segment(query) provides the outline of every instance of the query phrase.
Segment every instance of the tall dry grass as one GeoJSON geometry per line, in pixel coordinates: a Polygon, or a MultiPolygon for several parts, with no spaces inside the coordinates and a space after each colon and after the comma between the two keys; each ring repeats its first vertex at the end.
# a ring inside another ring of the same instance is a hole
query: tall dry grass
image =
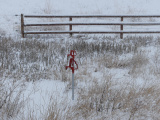
{"type": "MultiPolygon", "coordinates": [[[[0,39],[0,47],[1,45],[0,54],[1,57],[0,62],[0,74],[2,78],[16,79],[16,81],[24,80],[29,82],[30,81],[36,82],[37,80],[44,79],[49,79],[60,80],[68,85],[67,91],[70,92],[70,71],[65,72],[64,67],[66,63],[66,56],[71,49],[75,49],[78,54],[76,58],[80,67],[81,73],[75,77],[76,84],[78,87],[80,83],[86,81],[91,82],[92,79],[98,82],[93,82],[88,89],[76,87],[77,93],[79,93],[76,106],[68,107],[64,105],[64,110],[55,102],[50,101],[50,105],[48,108],[47,113],[43,115],[44,119],[88,119],[143,119],[143,118],[147,119],[151,118],[158,119],[159,115],[159,102],[160,100],[158,96],[159,92],[159,86],[153,84],[149,86],[140,86],[132,82],[125,84],[119,85],[118,83],[114,82],[115,80],[114,76],[110,74],[104,73],[105,74],[100,80],[93,77],[92,72],[96,73],[101,72],[106,69],[108,70],[113,69],[128,69],[130,75],[133,80],[140,75],[145,65],[146,64],[150,64],[150,61],[145,52],[138,52],[141,46],[142,47],[148,46],[153,39],[152,37],[137,37],[139,38],[131,37],[126,37],[122,42],[116,42],[116,38],[104,37],[99,39],[107,40],[98,42],[98,38],[95,37],[96,42],[88,42],[86,37],[81,37],[76,39],[83,41],[74,42],[70,40],[69,42],[62,40],[58,42],[56,40],[50,41],[31,39],[21,40],[15,41],[10,38],[4,38],[0,39]],[[121,56],[132,54],[132,57],[126,57],[125,59],[121,59],[121,56]],[[88,66],[95,65],[93,68],[88,66]],[[98,81],[104,81],[100,83],[98,81]]],[[[14,117],[17,114],[22,112],[22,108],[24,104],[21,104],[20,96],[22,95],[22,90],[18,91],[16,96],[6,94],[6,92],[3,88],[4,81],[0,84],[1,92],[1,110],[3,114],[6,118],[14,117]],[[3,105],[5,100],[2,100],[8,95],[7,102],[3,105]]],[[[30,117],[25,119],[36,119],[36,113],[33,115],[31,111],[30,117]]],[[[155,55],[154,62],[158,64],[158,55],[155,55]]],[[[159,74],[155,72],[159,69],[159,68],[154,67],[154,73],[159,74]]],[[[10,90],[14,92],[14,87],[10,90]]]]}
{"type": "Polygon", "coordinates": [[[88,119],[86,120],[93,119],[107,119],[105,120],[114,119],[126,119],[130,120],[137,119],[144,119],[157,118],[158,120],[159,114],[159,109],[160,101],[159,103],[160,97],[158,96],[160,87],[156,85],[145,86],[139,87],[141,86],[132,83],[120,86],[119,85],[112,82],[112,80],[111,76],[106,76],[104,83],[96,84],[92,84],[94,85],[90,87],[87,93],[83,91],[79,93],[78,104],[73,108],[75,118],[88,119]]]}
{"type": "Polygon", "coordinates": [[[25,104],[25,100],[22,99],[24,90],[25,90],[25,86],[23,82],[18,81],[14,80],[0,79],[0,118],[3,120],[9,119],[13,119],[15,117],[19,114],[21,114],[23,108],[25,104]]]}

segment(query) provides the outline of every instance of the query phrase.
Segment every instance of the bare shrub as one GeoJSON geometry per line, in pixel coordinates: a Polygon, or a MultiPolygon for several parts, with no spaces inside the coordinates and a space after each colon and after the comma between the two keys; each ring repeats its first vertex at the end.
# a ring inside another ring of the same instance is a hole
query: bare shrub
{"type": "Polygon", "coordinates": [[[51,0],[46,0],[45,3],[44,13],[47,14],[51,14],[52,12],[53,6],[52,8],[51,0]]]}
{"type": "Polygon", "coordinates": [[[132,46],[134,45],[128,44],[121,44],[110,42],[95,42],[97,43],[93,42],[89,43],[84,41],[80,41],[80,42],[73,43],[72,48],[73,49],[77,50],[79,52],[79,56],[77,57],[83,57],[87,55],[88,56],[93,56],[94,54],[95,53],[100,54],[100,55],[104,53],[106,54],[107,53],[114,53],[115,55],[119,55],[124,53],[128,53],[137,51],[137,47],[132,46]]]}
{"type": "MultiPolygon", "coordinates": [[[[0,47],[1,45],[0,54],[1,57],[0,62],[1,62],[0,66],[0,70],[3,76],[4,74],[5,76],[4,72],[6,69],[8,77],[13,77],[19,79],[23,78],[25,77],[27,81],[35,81],[41,79],[49,78],[55,76],[56,79],[63,79],[61,80],[65,81],[69,78],[65,75],[65,70],[61,69],[64,64],[65,60],[63,59],[67,56],[65,56],[69,50],[74,49],[78,52],[77,59],[84,58],[89,57],[87,58],[95,59],[95,57],[98,57],[97,62],[109,68],[116,67],[114,68],[127,67],[129,64],[128,60],[123,60],[119,59],[118,55],[124,54],[126,53],[135,52],[136,54],[137,48],[142,45],[136,46],[132,45],[132,42],[137,40],[135,39],[138,39],[144,41],[145,38],[129,38],[124,41],[124,43],[123,42],[117,43],[112,41],[116,41],[113,38],[105,37],[104,36],[100,39],[106,39],[109,41],[97,42],[88,42],[83,38],[84,40],[76,42],[73,42],[73,44],[68,43],[70,42],[62,43],[62,44],[58,42],[54,41],[48,41],[32,39],[21,40],[15,41],[10,38],[4,38],[0,40],[0,47]],[[58,74],[55,72],[59,71],[59,73],[58,74]],[[109,55],[110,53],[115,55],[109,55]],[[53,72],[53,74],[50,73],[53,72]]],[[[137,61],[135,60],[132,61],[134,65],[133,61],[137,61]]],[[[97,38],[95,37],[95,39],[99,39],[97,38]]],[[[64,42],[63,40],[60,41],[64,42]]],[[[137,44],[137,42],[134,43],[137,44]]],[[[77,38],[80,39],[82,38],[77,38]]],[[[150,40],[152,39],[151,37],[150,40]]]]}
{"type": "Polygon", "coordinates": [[[147,64],[149,61],[146,55],[145,56],[145,52],[141,51],[143,52],[139,52],[133,55],[132,59],[130,61],[130,67],[129,74],[136,75],[136,76],[142,73],[143,70],[144,72],[143,66],[147,64]]]}
{"type": "Polygon", "coordinates": [[[153,41],[153,36],[127,36],[124,38],[124,42],[127,43],[131,43],[138,48],[138,47],[150,45],[153,41]]]}
{"type": "Polygon", "coordinates": [[[35,81],[39,79],[43,79],[47,78],[48,79],[50,75],[50,73],[54,67],[54,65],[58,65],[56,61],[55,63],[56,57],[59,57],[60,54],[57,54],[56,50],[57,51],[61,51],[61,53],[64,57],[64,50],[61,49],[61,47],[53,42],[44,42],[36,40],[32,40],[16,41],[11,40],[13,39],[7,38],[3,38],[0,42],[1,49],[0,50],[0,57],[1,55],[0,63],[1,61],[0,67],[1,69],[0,70],[3,76],[4,75],[7,73],[7,74],[9,77],[19,79],[26,77],[26,80],[29,81],[35,81]],[[5,70],[9,72],[4,73],[5,70]]]}
{"type": "MultiPolygon", "coordinates": [[[[92,112],[96,112],[100,111],[104,109],[101,104],[103,104],[104,101],[103,101],[106,96],[107,95],[105,90],[108,90],[107,92],[110,91],[110,87],[112,83],[111,82],[111,76],[107,76],[106,79],[106,81],[102,84],[104,85],[95,84],[91,87],[87,93],[83,91],[83,88],[79,94],[81,96],[78,99],[78,105],[72,110],[77,112],[74,113],[79,115],[78,116],[78,117],[82,116],[84,119],[88,119],[90,116],[92,112]],[[104,84],[105,83],[107,84],[104,84]],[[97,99],[98,98],[100,99],[97,99]]],[[[107,109],[109,109],[108,107],[107,109]]]]}
{"type": "Polygon", "coordinates": [[[145,50],[144,52],[142,51],[143,52],[139,52],[135,54],[134,54],[131,60],[132,61],[130,61],[132,66],[140,67],[147,63],[148,61],[148,59],[146,55],[145,54],[145,50]]]}
{"type": "Polygon", "coordinates": [[[24,84],[14,80],[10,80],[10,85],[5,83],[6,81],[2,79],[0,81],[0,110],[1,112],[0,117],[3,119],[9,118],[13,118],[20,113],[23,107],[24,107],[25,101],[22,100],[22,93],[24,90],[24,86],[25,88],[24,84]]]}
{"type": "Polygon", "coordinates": [[[7,36],[6,35],[6,32],[4,31],[0,28],[0,38],[3,37],[7,36]]]}
{"type": "Polygon", "coordinates": [[[129,56],[127,59],[127,57],[122,59],[120,59],[120,56],[116,55],[106,54],[104,54],[100,56],[99,57],[94,59],[94,62],[97,63],[99,68],[103,67],[110,68],[127,68],[131,66],[130,60],[129,56]]]}
{"type": "Polygon", "coordinates": [[[149,72],[150,74],[156,76],[159,80],[160,72],[160,56],[159,49],[157,49],[157,50],[154,54],[152,58],[153,58],[151,61],[151,65],[148,67],[150,67],[149,72]]]}
{"type": "Polygon", "coordinates": [[[62,110],[61,112],[60,110],[56,103],[52,103],[51,106],[50,104],[48,108],[45,116],[46,116],[45,119],[46,120],[61,120],[62,118],[62,112],[61,114],[62,110]]]}
{"type": "MultiPolygon", "coordinates": [[[[17,41],[7,40],[9,41],[1,40],[0,43],[2,48],[0,52],[1,56],[2,56],[1,60],[2,62],[0,72],[2,73],[2,77],[7,77],[16,78],[17,80],[21,79],[25,77],[27,81],[35,81],[41,79],[46,79],[55,78],[64,82],[68,82],[70,79],[70,71],[66,72],[64,68],[65,58],[68,50],[74,48],[78,53],[77,57],[82,67],[87,65],[87,62],[93,61],[99,65],[98,70],[105,67],[110,68],[129,68],[129,73],[132,74],[139,75],[143,69],[144,65],[148,63],[148,59],[144,51],[140,52],[136,52],[131,59],[120,59],[119,55],[126,53],[133,52],[131,44],[119,44],[111,42],[100,42],[90,43],[86,41],[78,42],[73,43],[73,46],[69,44],[68,46],[63,45],[58,42],[48,41],[34,40],[26,39],[28,40],[17,41]],[[112,55],[109,53],[114,53],[112,55]],[[5,47],[2,46],[4,44],[5,47]]],[[[123,116],[128,119],[146,119],[150,117],[153,118],[155,113],[158,117],[160,111],[159,107],[160,103],[159,92],[159,87],[155,85],[141,87],[133,84],[133,83],[119,85],[119,84],[113,82],[114,80],[111,75],[106,75],[103,79],[104,82],[100,83],[96,82],[87,90],[82,88],[79,92],[78,88],[79,96],[77,104],[78,105],[67,111],[64,107],[63,111],[56,103],[51,104],[49,107],[45,117],[46,120],[53,119],[65,119],[63,112],[64,109],[67,114],[66,118],[73,119],[96,119],[96,116],[99,116],[99,119],[116,119],[118,115],[120,120],[123,116]]],[[[4,97],[1,98],[2,104],[1,111],[4,110],[4,115],[11,117],[19,113],[21,106],[21,101],[19,97],[21,95],[21,92],[16,95],[18,96],[7,97],[9,104],[5,103],[3,106],[4,97]],[[6,113],[5,110],[9,110],[6,113]],[[13,107],[15,109],[13,112],[13,107]]],[[[88,71],[88,69],[84,69],[76,79],[84,78],[86,76],[92,77],[88,71]]],[[[0,85],[1,93],[0,91],[1,96],[6,96],[8,95],[4,89],[3,84],[4,80],[0,85]]],[[[155,61],[158,65],[159,63],[158,53],[155,57],[155,61]]],[[[28,119],[39,119],[34,116],[30,115],[28,119]]],[[[136,46],[145,45],[144,39],[142,37],[142,44],[136,46]]],[[[128,39],[128,43],[133,42],[133,41],[128,39]]],[[[67,87],[71,87],[70,82],[67,87]]]]}
{"type": "Polygon", "coordinates": [[[0,51],[0,55],[1,59],[0,60],[1,64],[1,68],[7,69],[10,67],[8,65],[12,63],[13,63],[14,55],[13,56],[12,45],[11,47],[12,43],[12,39],[10,37],[8,38],[2,38],[0,41],[0,49],[1,47],[0,51]]]}
{"type": "Polygon", "coordinates": [[[29,114],[22,117],[21,118],[21,119],[26,120],[30,119],[31,120],[59,120],[66,119],[68,116],[69,115],[65,113],[70,113],[70,109],[66,108],[68,107],[66,106],[61,105],[65,103],[61,102],[63,103],[60,103],[56,100],[54,96],[51,96],[50,99],[49,103],[46,104],[47,107],[44,109],[45,108],[41,109],[40,113],[42,114],[38,115],[36,114],[38,113],[33,110],[31,110],[33,111],[29,110],[30,112],[29,114]]]}
{"type": "Polygon", "coordinates": [[[66,66],[61,66],[61,72],[60,70],[61,74],[61,80],[64,82],[70,81],[70,79],[69,74],[70,74],[72,73],[68,73],[70,72],[66,70],[65,67],[66,66]]]}
{"type": "Polygon", "coordinates": [[[97,84],[97,83],[92,86],[87,93],[82,90],[79,95],[78,103],[73,110],[74,111],[74,115],[79,117],[82,116],[84,120],[85,119],[96,119],[99,115],[101,119],[102,118],[114,119],[118,117],[121,118],[124,116],[125,119],[139,119],[146,118],[144,119],[153,118],[154,115],[158,116],[159,114],[159,104],[160,97],[156,95],[159,94],[159,87],[155,85],[147,86],[143,86],[141,87],[133,83],[127,84],[122,86],[118,86],[118,85],[112,82],[113,81],[111,76],[106,76],[106,80],[105,82],[101,84],[97,84]]]}

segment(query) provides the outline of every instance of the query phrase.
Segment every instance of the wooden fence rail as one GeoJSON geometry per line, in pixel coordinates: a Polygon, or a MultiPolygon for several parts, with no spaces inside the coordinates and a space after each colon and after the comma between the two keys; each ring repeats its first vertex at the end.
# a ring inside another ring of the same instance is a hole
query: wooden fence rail
{"type": "Polygon", "coordinates": [[[144,31],[126,31],[123,29],[124,25],[127,26],[135,26],[133,25],[141,26],[139,25],[146,26],[151,26],[160,25],[160,22],[124,22],[124,18],[148,18],[155,17],[159,18],[160,16],[160,15],[25,15],[21,14],[21,32],[23,39],[25,35],[30,34],[71,34],[69,35],[76,34],[113,34],[118,33],[120,34],[120,38],[123,39],[123,34],[144,33],[160,33],[160,30],[144,31]],[[120,31],[111,31],[107,30],[103,31],[83,31],[79,30],[79,31],[72,30],[72,26],[75,25],[73,26],[86,25],[84,26],[93,25],[99,25],[97,26],[104,25],[120,25],[120,31]],[[69,31],[25,31],[25,27],[30,26],[63,26],[65,25],[69,26],[69,31]],[[56,22],[38,23],[24,23],[24,18],[60,18],[69,18],[69,22],[56,22]],[[74,18],[120,18],[120,22],[102,22],[104,23],[96,22],[72,22],[73,17],[74,18]]]}

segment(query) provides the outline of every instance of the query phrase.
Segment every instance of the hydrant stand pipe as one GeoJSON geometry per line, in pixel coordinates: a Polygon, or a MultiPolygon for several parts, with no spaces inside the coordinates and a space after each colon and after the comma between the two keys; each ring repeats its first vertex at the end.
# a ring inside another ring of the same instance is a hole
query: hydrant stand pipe
{"type": "Polygon", "coordinates": [[[75,50],[71,50],[70,52],[71,53],[67,55],[67,57],[71,56],[69,63],[69,66],[66,66],[66,69],[69,68],[72,70],[72,100],[74,100],[74,70],[77,70],[78,69],[78,65],[74,59],[75,56],[77,55],[75,50]],[[76,65],[76,69],[74,66],[74,62],[76,65]]]}

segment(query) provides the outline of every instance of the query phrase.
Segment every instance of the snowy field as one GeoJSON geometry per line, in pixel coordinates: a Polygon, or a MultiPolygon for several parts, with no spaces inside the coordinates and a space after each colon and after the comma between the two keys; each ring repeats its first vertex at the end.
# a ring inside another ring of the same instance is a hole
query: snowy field
{"type": "MultiPolygon", "coordinates": [[[[23,39],[20,33],[20,14],[40,15],[42,14],[71,15],[95,15],[160,15],[159,0],[98,0],[40,0],[42,1],[34,0],[0,0],[0,120],[85,120],[160,120],[160,38],[158,34],[142,35],[132,34],[134,35],[125,35],[123,39],[119,39],[119,35],[74,35],[71,37],[68,35],[43,35],[41,36],[31,35],[23,39]],[[75,71],[75,100],[72,100],[71,77],[72,79],[71,70],[65,70],[65,66],[67,63],[67,55],[71,49],[75,49],[77,52],[76,60],[79,66],[79,69],[75,71]]],[[[145,21],[154,22],[154,21],[159,22],[159,18],[150,18],[145,21]]],[[[94,30],[100,29],[96,28],[87,27],[81,29],[94,30]]],[[[131,21],[144,21],[144,19],[131,19],[131,21]]],[[[151,29],[158,30],[160,26],[156,26],[151,29]]],[[[111,27],[107,29],[117,30],[117,28],[111,27]]],[[[94,22],[91,18],[88,22],[94,22]]],[[[109,21],[117,21],[113,19],[109,19],[109,21]]],[[[136,31],[142,28],[134,28],[136,31]]],[[[101,26],[101,29],[105,29],[106,27],[101,26]]],[[[105,19],[100,19],[100,21],[105,21],[105,19]]],[[[129,19],[124,21],[129,21],[129,19]]],[[[35,22],[31,20],[30,22],[35,22]]]]}

